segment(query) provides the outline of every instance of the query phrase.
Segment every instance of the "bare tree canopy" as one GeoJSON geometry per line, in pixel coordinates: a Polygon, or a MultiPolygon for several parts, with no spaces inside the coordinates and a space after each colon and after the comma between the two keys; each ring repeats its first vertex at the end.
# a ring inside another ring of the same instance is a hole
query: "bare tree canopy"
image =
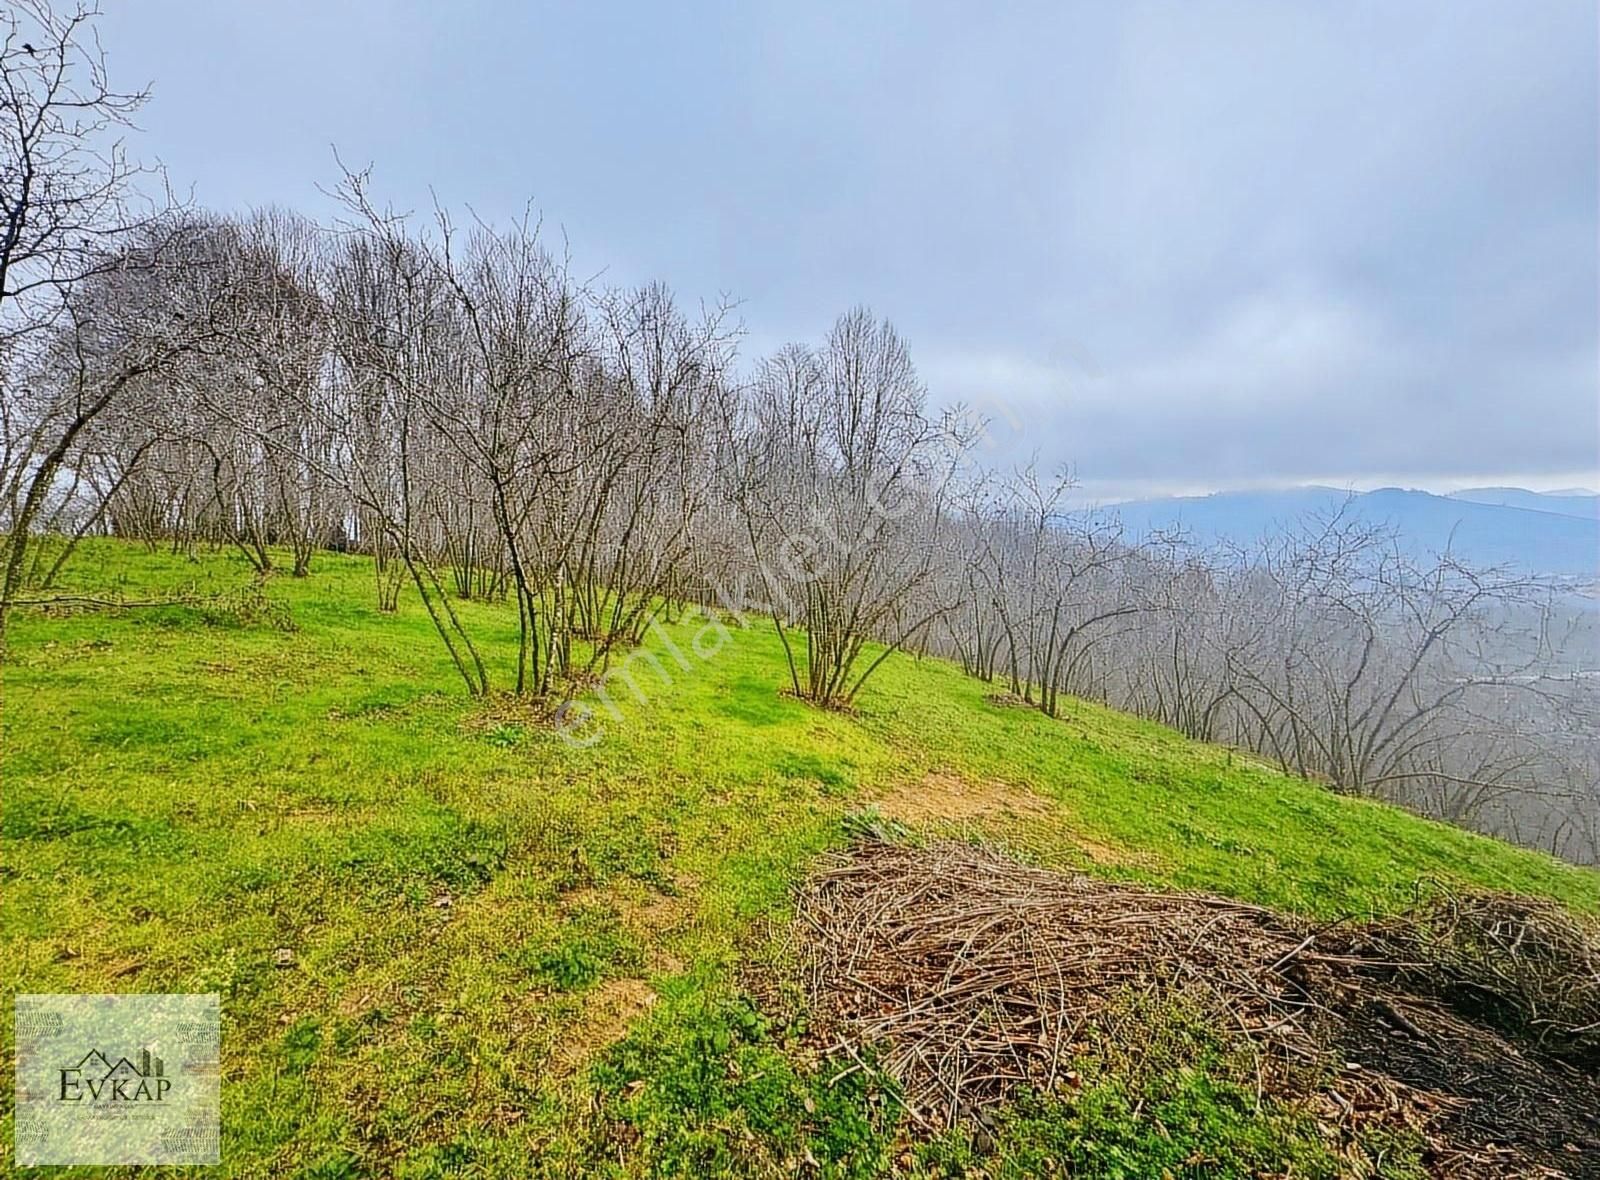
{"type": "Polygon", "coordinates": [[[0,82],[5,103],[0,132],[0,337],[8,343],[57,322],[81,282],[116,265],[122,240],[130,229],[156,223],[162,212],[140,190],[139,179],[158,176],[131,160],[120,137],[149,96],[145,90],[121,91],[112,85],[95,31],[96,6],[81,5],[59,14],[41,0],[22,0],[0,17],[0,82]]]}

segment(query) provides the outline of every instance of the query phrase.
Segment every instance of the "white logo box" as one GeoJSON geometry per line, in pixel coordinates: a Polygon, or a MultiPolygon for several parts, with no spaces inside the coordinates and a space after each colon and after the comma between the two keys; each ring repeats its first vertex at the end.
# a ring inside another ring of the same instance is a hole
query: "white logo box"
{"type": "Polygon", "coordinates": [[[16,1074],[15,1162],[18,1166],[128,1164],[206,1165],[220,1163],[220,1003],[216,994],[22,994],[15,998],[16,1074]]]}

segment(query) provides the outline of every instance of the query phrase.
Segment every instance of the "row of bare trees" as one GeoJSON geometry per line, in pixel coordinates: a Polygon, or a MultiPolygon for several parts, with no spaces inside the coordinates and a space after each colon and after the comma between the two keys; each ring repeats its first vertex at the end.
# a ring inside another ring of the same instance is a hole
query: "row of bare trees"
{"type": "Polygon", "coordinates": [[[1596,684],[1562,669],[1555,599],[1530,577],[1408,555],[1390,534],[1339,514],[1246,549],[1205,553],[1172,537],[1130,543],[1110,515],[1070,510],[1070,482],[1029,467],[1004,476],[972,469],[975,423],[962,412],[932,413],[906,344],[888,324],[859,309],[841,317],[820,345],[789,345],[741,376],[727,307],[685,309],[663,285],[607,290],[579,280],[530,218],[505,226],[395,216],[374,200],[365,173],[344,176],[342,220],[326,226],[278,209],[230,218],[138,200],[139,170],[105,140],[143,101],[110,89],[83,10],[62,19],[42,5],[17,9],[0,54],[7,100],[0,279],[0,656],[10,611],[49,595],[76,538],[97,531],[171,547],[232,546],[260,571],[306,576],[324,547],[371,555],[378,608],[393,612],[409,587],[470,694],[507,690],[557,709],[642,639],[653,620],[688,609],[759,608],[769,614],[786,655],[788,690],[824,706],[847,707],[895,650],[940,652],[1052,717],[1078,696],[1104,700],[1202,738],[1250,749],[1295,772],[1587,860],[1599,859],[1596,684]],[[518,622],[513,662],[476,632],[470,599],[509,603],[518,622]]]}
{"type": "Polygon", "coordinates": [[[121,398],[122,412],[98,422],[90,444],[122,474],[105,502],[111,531],[182,546],[218,540],[235,546],[263,571],[287,548],[295,575],[306,574],[312,552],[329,544],[373,554],[381,607],[395,609],[400,584],[414,587],[470,692],[486,693],[498,678],[453,603],[462,598],[509,598],[519,618],[516,661],[504,676],[515,693],[540,697],[578,685],[620,645],[637,643],[649,621],[679,589],[708,500],[732,341],[721,310],[689,317],[662,286],[594,293],[573,282],[565,266],[542,248],[535,225],[458,230],[442,217],[429,233],[371,208],[362,176],[351,176],[345,191],[358,224],[330,230],[277,211],[235,222],[189,215],[176,235],[207,258],[186,272],[141,274],[168,303],[208,317],[213,346],[157,383],[121,398]]]}
{"type": "Polygon", "coordinates": [[[1448,553],[1419,558],[1392,531],[1342,511],[1305,520],[1253,546],[1200,549],[1172,536],[1127,544],[1111,514],[1064,509],[1065,482],[1046,483],[1028,469],[1007,482],[985,481],[968,495],[958,525],[964,560],[947,574],[962,605],[943,619],[938,645],[971,673],[1054,715],[1064,693],[1105,701],[1203,740],[1243,747],[1346,793],[1387,799],[1456,823],[1488,830],[1589,862],[1599,859],[1600,780],[1594,773],[1600,706],[1592,628],[1584,634],[1585,608],[1538,578],[1508,570],[1473,568],[1448,553]]]}

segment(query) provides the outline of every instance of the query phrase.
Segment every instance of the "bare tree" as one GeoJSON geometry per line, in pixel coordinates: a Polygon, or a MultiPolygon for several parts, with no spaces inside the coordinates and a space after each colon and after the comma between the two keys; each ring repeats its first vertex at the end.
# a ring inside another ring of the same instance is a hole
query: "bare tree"
{"type": "MultiPolygon", "coordinates": [[[[123,248],[127,264],[83,279],[58,318],[6,371],[7,467],[0,475],[0,510],[6,530],[0,570],[0,646],[9,612],[34,582],[38,567],[28,559],[33,538],[48,526],[66,534],[69,548],[101,516],[108,496],[116,491],[147,448],[140,445],[122,453],[120,468],[98,444],[97,426],[120,401],[140,393],[157,374],[171,378],[215,337],[205,310],[193,314],[165,299],[163,269],[195,271],[204,267],[206,260],[185,254],[183,239],[159,227],[123,248]]],[[[58,570],[63,554],[50,567],[58,570]]]]}
{"type": "Polygon", "coordinates": [[[891,327],[860,308],[840,318],[821,351],[792,345],[765,363],[754,387],[737,491],[753,556],[787,659],[793,691],[824,706],[848,705],[881,662],[958,604],[927,599],[946,556],[945,495],[965,442],[950,415],[931,420],[924,412],[925,393],[903,342],[891,327]],[[793,630],[801,627],[803,658],[796,658],[793,630]],[[881,644],[880,652],[862,662],[870,641],[881,644]]]}
{"type": "Polygon", "coordinates": [[[161,324],[155,340],[136,345],[125,336],[129,325],[155,311],[148,306],[113,327],[117,272],[160,262],[163,231],[171,224],[164,211],[139,199],[137,182],[142,173],[115,137],[145,101],[145,91],[118,91],[110,83],[94,29],[97,10],[83,5],[59,15],[47,3],[26,0],[0,15],[0,272],[0,514],[0,659],[4,654],[6,622],[27,581],[27,547],[60,490],[57,484],[87,428],[137,382],[167,362],[180,342],[171,323],[161,324]],[[135,231],[143,231],[137,246],[129,246],[135,231]]]}

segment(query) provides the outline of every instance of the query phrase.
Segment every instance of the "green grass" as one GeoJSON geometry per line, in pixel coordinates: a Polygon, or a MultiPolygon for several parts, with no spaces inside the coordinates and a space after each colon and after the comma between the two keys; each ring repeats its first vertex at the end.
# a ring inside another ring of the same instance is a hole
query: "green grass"
{"type": "MultiPolygon", "coordinates": [[[[308,579],[274,576],[257,596],[243,560],[224,553],[193,560],[100,541],[83,547],[66,574],[72,588],[144,598],[181,587],[233,593],[230,606],[17,616],[5,671],[0,936],[8,992],[219,991],[224,1006],[224,1174],[244,1177],[784,1173],[811,1159],[828,1174],[960,1173],[978,1148],[956,1137],[909,1152],[893,1095],[864,1075],[841,1082],[803,1050],[794,1021],[757,1012],[739,993],[739,965],[763,954],[765,921],[783,917],[791,888],[814,855],[845,840],[845,817],[883,791],[939,771],[1027,790],[1054,802],[1046,816],[988,824],[980,833],[1041,862],[1231,895],[1319,917],[1396,910],[1425,878],[1547,895],[1584,909],[1600,909],[1600,875],[1285,777],[1257,760],[1079,701],[1059,720],[987,702],[990,689],[938,660],[890,659],[848,715],[821,712],[782,695],[782,653],[768,626],[731,626],[721,650],[700,658],[721,636],[700,620],[666,628],[687,669],[652,638],[671,685],[636,664],[646,702],[614,690],[621,714],[591,748],[573,747],[511,701],[470,702],[415,597],[380,615],[367,561],[322,554],[308,579]]],[[[1106,1073],[1070,1113],[1022,1103],[993,1137],[1000,1170],[1029,1175],[1048,1157],[1080,1175],[1158,1175],[1176,1151],[1314,1172],[1315,1145],[1290,1111],[1245,1114],[1224,1070],[1174,1064],[1133,1076],[1106,1073]]],[[[467,602],[458,607],[504,686],[516,647],[513,609],[467,602]]]]}

